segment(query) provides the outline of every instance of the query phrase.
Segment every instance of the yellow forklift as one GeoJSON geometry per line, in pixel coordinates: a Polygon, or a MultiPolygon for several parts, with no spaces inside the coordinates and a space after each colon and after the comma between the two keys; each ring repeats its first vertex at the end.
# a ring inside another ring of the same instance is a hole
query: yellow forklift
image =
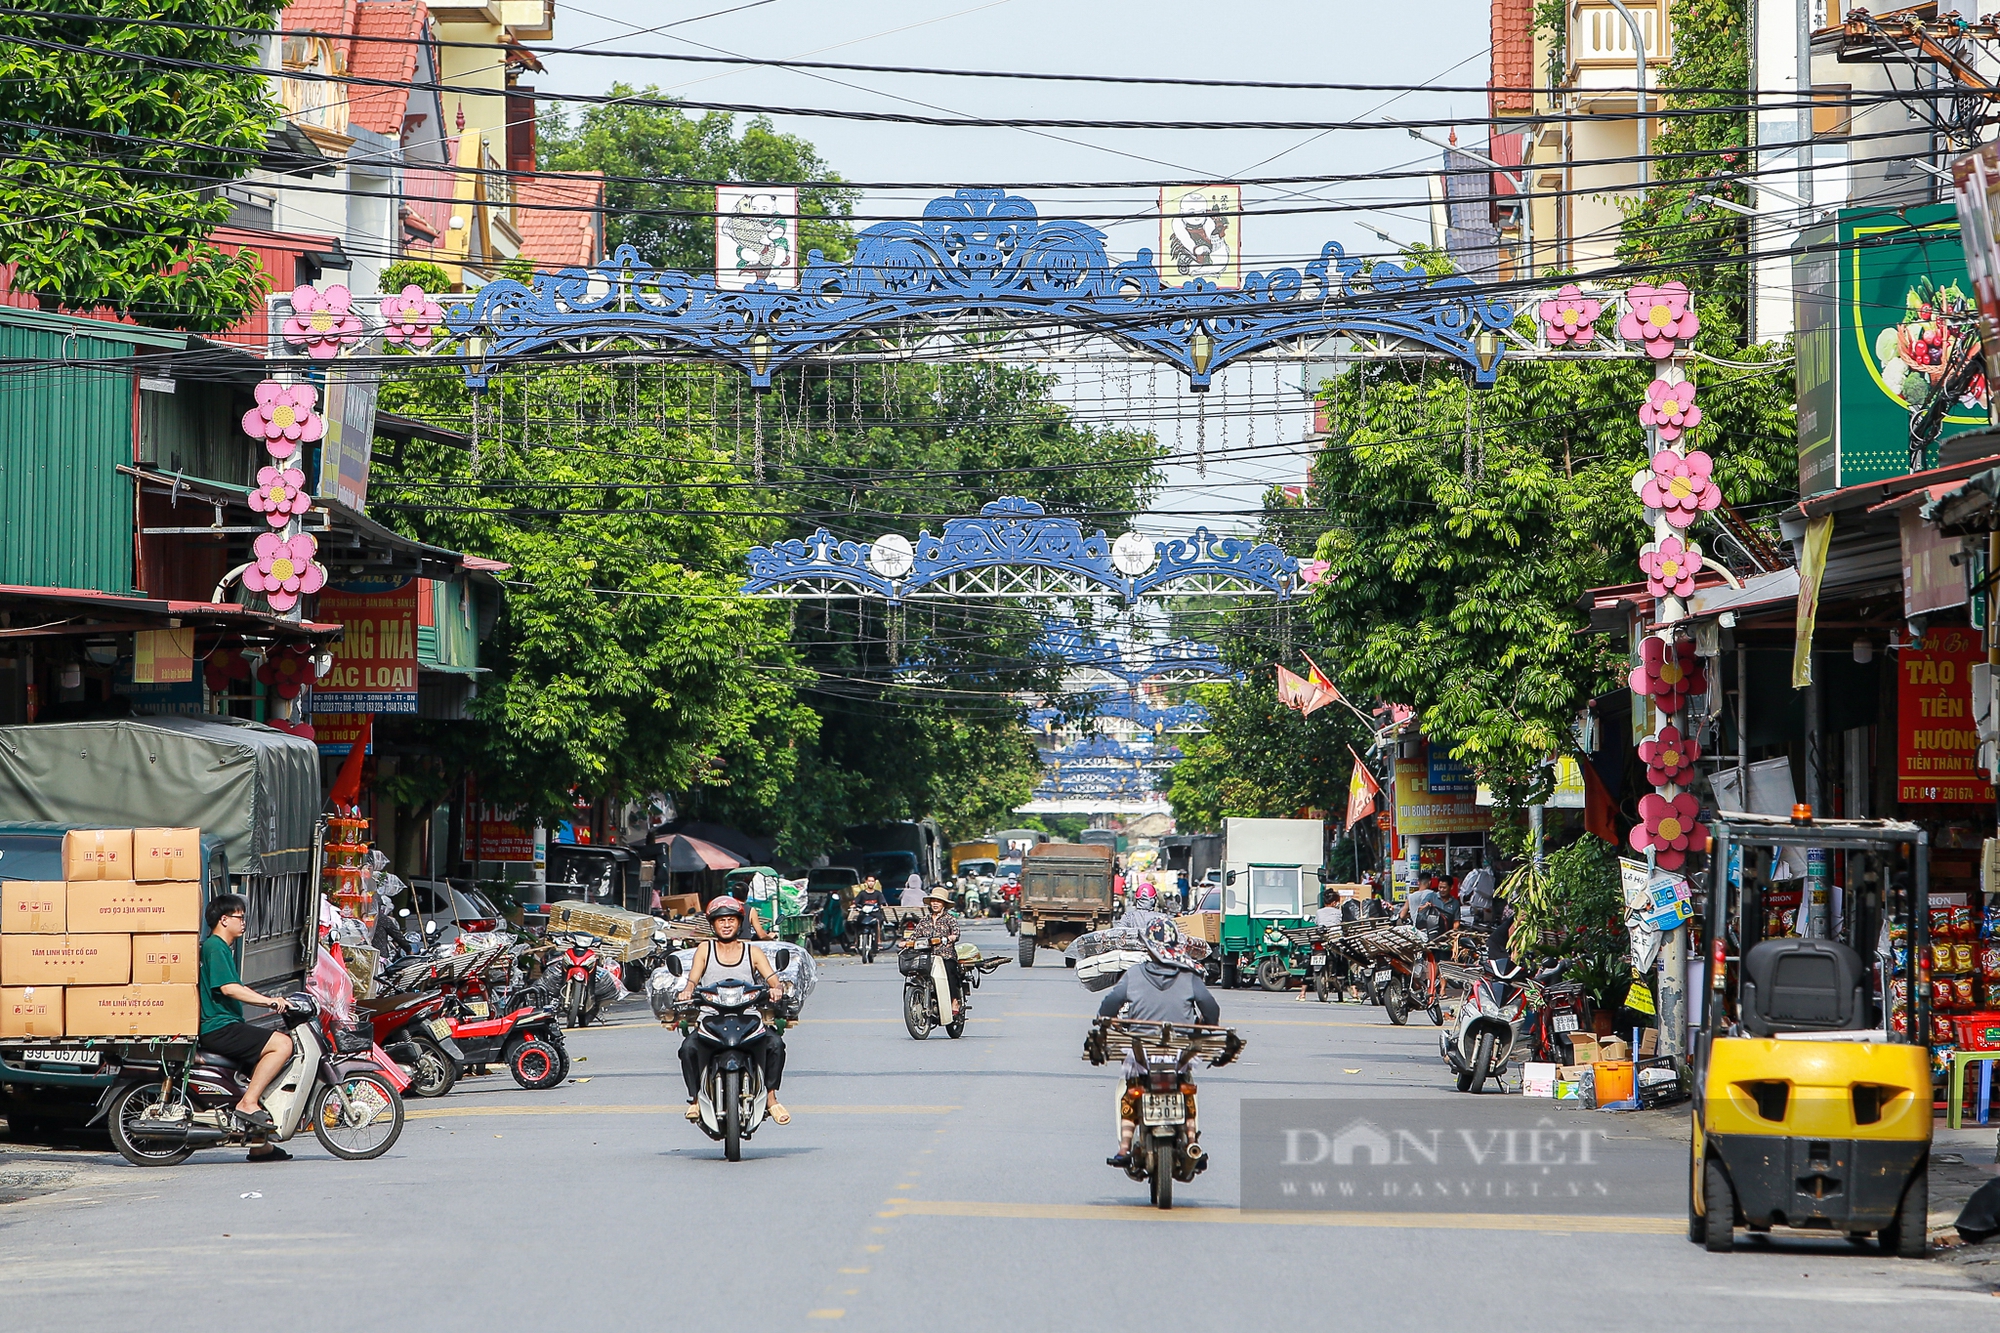
{"type": "Polygon", "coordinates": [[[1883,1253],[1920,1258],[1926,1251],[1933,1089],[1927,976],[1929,869],[1928,833],[1914,824],[1873,820],[1815,821],[1802,805],[1791,819],[1730,812],[1715,821],[1708,875],[1703,1008],[1693,1051],[1692,1153],[1689,1186],[1689,1239],[1717,1253],[1731,1250],[1738,1225],[1760,1234],[1777,1227],[1844,1235],[1858,1244],[1873,1235],[1883,1253]],[[1846,888],[1836,938],[1795,938],[1784,927],[1807,931],[1805,903],[1791,923],[1768,907],[1768,865],[1792,847],[1844,855],[1846,888]]]}

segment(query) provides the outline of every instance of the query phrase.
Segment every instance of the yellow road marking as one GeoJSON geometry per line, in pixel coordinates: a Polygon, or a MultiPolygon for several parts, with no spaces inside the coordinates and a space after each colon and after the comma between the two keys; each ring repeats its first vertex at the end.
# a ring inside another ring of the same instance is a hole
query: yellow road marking
{"type": "Polygon", "coordinates": [[[831,1308],[829,1309],[817,1309],[808,1312],[808,1317],[815,1319],[839,1319],[844,1317],[845,1311],[839,1308],[831,1308]]]}
{"type": "Polygon", "coordinates": [[[1506,1214],[1343,1212],[1258,1212],[1227,1208],[1195,1207],[1166,1211],[1135,1205],[1022,1204],[902,1199],[883,1200],[888,1210],[877,1215],[889,1218],[913,1216],[1032,1220],[1169,1222],[1349,1228],[1440,1229],[1566,1233],[1601,1232],[1642,1235],[1669,1235],[1679,1233],[1685,1224],[1677,1218],[1654,1217],[1506,1214]]]}
{"type": "MultiPolygon", "coordinates": [[[[581,1114],[683,1114],[685,1104],[672,1105],[507,1105],[495,1106],[449,1105],[406,1109],[406,1120],[486,1116],[525,1116],[581,1114]]],[[[954,1105],[795,1105],[788,1108],[793,1114],[848,1115],[926,1115],[950,1113],[962,1108],[954,1105]]]]}
{"type": "Polygon", "coordinates": [[[845,1274],[866,1274],[870,1272],[869,1267],[844,1267],[837,1270],[839,1272],[845,1274]]]}

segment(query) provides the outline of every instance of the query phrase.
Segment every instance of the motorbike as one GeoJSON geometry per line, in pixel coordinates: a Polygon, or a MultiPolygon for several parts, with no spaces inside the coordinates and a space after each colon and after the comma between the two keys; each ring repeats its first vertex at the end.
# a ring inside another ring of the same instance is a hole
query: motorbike
{"type": "Polygon", "coordinates": [[[1017,936],[1020,929],[1020,912],[1019,908],[1021,889],[1018,881],[1011,881],[1002,885],[1000,894],[1003,905],[1002,919],[1007,933],[1011,936],[1017,936]]]}
{"type": "MultiPolygon", "coordinates": [[[[702,1059],[698,1093],[699,1127],[712,1139],[723,1142],[727,1161],[740,1161],[742,1141],[752,1136],[766,1117],[766,1097],[762,1061],[748,1048],[768,1031],[783,1032],[788,1018],[782,1005],[767,1024],[764,1009],[770,1002],[769,988],[732,979],[700,987],[694,996],[675,1005],[673,1013],[679,1032],[694,1034],[702,1059]]],[[[780,949],[773,961],[780,971],[789,965],[788,950],[780,949]]],[[[681,975],[678,960],[670,958],[666,965],[675,976],[681,975]]]]}
{"type": "Polygon", "coordinates": [[[171,1166],[184,1161],[201,1147],[245,1146],[254,1138],[282,1144],[308,1124],[323,1147],[336,1157],[365,1161],[382,1155],[397,1141],[404,1124],[404,1103],[392,1080],[375,1061],[371,1029],[358,1022],[351,1030],[332,1030],[309,994],[288,996],[280,1019],[293,1041],[293,1054],[265,1096],[264,1105],[275,1123],[275,1130],[253,1130],[243,1124],[233,1110],[246,1088],[249,1069],[229,1058],[195,1048],[183,1063],[172,1057],[129,1060],[100,1103],[115,1148],[135,1166],[171,1166]]]}
{"type": "Polygon", "coordinates": [[[1542,989],[1542,1002],[1536,1007],[1534,1020],[1530,1030],[1530,1048],[1536,1061],[1560,1064],[1574,1064],[1571,1034],[1593,1032],[1594,1010],[1587,992],[1581,983],[1552,979],[1542,989]]]}
{"type": "Polygon", "coordinates": [[[1559,977],[1565,965],[1560,962],[1531,978],[1505,958],[1487,961],[1466,999],[1459,1005],[1454,1026],[1440,1033],[1441,1054],[1455,1074],[1459,1092],[1479,1093],[1488,1078],[1501,1079],[1519,1037],[1521,1016],[1531,1003],[1540,1008],[1543,986],[1559,977]]]}
{"type": "Polygon", "coordinates": [[[864,964],[871,963],[880,948],[884,921],[884,909],[880,904],[868,903],[860,906],[857,910],[856,941],[864,964]]]}
{"type": "Polygon", "coordinates": [[[1340,990],[1332,958],[1323,939],[1315,939],[1311,945],[1307,963],[1308,973],[1318,1002],[1328,1003],[1340,990]]]}
{"type": "Polygon", "coordinates": [[[411,1095],[423,1098],[440,1097],[450,1092],[468,1061],[456,1042],[447,1010],[449,997],[434,986],[418,992],[396,994],[358,1002],[357,1007],[370,1023],[374,1040],[409,1075],[411,1095]]]}
{"type": "Polygon", "coordinates": [[[1190,1073],[1195,1060],[1206,1057],[1214,1069],[1232,1062],[1246,1044],[1232,1029],[1197,1025],[1099,1018],[1094,1021],[1085,1043],[1085,1059],[1100,1066],[1128,1048],[1144,1070],[1136,1090],[1128,1088],[1126,1098],[1137,1097],[1135,1129],[1125,1170],[1132,1180],[1148,1182],[1151,1204],[1162,1210],[1172,1209],[1174,1183],[1189,1183],[1208,1166],[1208,1156],[1199,1143],[1195,1114],[1196,1086],[1190,1073]]]}
{"type": "Polygon", "coordinates": [[[562,954],[553,964],[560,969],[560,1008],[566,1028],[584,1027],[599,1016],[604,1001],[595,980],[602,957],[597,937],[578,932],[559,937],[562,954]]]}
{"type": "Polygon", "coordinates": [[[949,1022],[944,1021],[943,1006],[949,1001],[937,995],[931,965],[933,950],[922,945],[899,950],[899,968],[904,978],[904,1016],[907,1030],[914,1039],[923,1040],[940,1025],[954,1039],[962,1036],[969,1012],[971,991],[977,988],[980,978],[1008,962],[1004,956],[963,960],[959,963],[963,991],[958,1016],[949,1022]]]}
{"type": "MultiPolygon", "coordinates": [[[[445,1017],[458,1058],[458,1073],[484,1071],[491,1063],[503,1064],[520,1087],[539,1091],[559,1084],[567,1077],[571,1063],[560,1023],[555,1016],[552,999],[538,987],[495,985],[488,979],[490,971],[497,971],[495,952],[474,961],[445,985],[445,1017]]],[[[514,963],[499,959],[510,977],[514,963]]]]}

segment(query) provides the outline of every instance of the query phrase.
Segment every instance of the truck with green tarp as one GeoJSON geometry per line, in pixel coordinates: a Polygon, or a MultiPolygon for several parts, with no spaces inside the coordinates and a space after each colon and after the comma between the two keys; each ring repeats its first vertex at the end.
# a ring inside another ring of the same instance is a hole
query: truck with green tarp
{"type": "MultiPolygon", "coordinates": [[[[243,983],[268,994],[296,989],[317,958],[321,794],[318,750],[314,742],[258,724],[220,716],[168,716],[0,727],[0,880],[61,881],[64,833],[89,828],[193,828],[201,830],[203,902],[226,891],[244,895],[248,926],[238,949],[243,983]]],[[[71,1114],[112,1077],[102,1059],[87,1069],[35,1060],[33,1048],[13,1041],[0,1043],[0,1108],[18,1121],[71,1114]]]]}

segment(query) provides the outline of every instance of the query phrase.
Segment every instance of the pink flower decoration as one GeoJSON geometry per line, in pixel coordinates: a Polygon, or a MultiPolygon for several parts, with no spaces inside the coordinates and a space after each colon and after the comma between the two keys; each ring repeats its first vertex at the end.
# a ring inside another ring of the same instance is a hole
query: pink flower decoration
{"type": "Polygon", "coordinates": [[[1654,785],[1683,784],[1692,776],[1694,761],[1699,758],[1698,746],[1691,737],[1683,737],[1676,727],[1670,725],[1661,729],[1658,735],[1641,742],[1638,755],[1648,766],[1648,781],[1654,785]]]}
{"type": "Polygon", "coordinates": [[[319,441],[325,434],[325,421],[314,409],[318,391],[311,384],[285,385],[267,379],[256,386],[254,393],[257,406],[243,416],[243,429],[247,434],[264,442],[268,452],[276,459],[288,459],[297,451],[299,444],[319,441]]]}
{"type": "Polygon", "coordinates": [[[1682,455],[1664,448],[1653,456],[1651,471],[1635,474],[1634,487],[1646,507],[1664,511],[1664,518],[1675,528],[1686,529],[1701,512],[1714,510],[1722,503],[1722,497],[1712,478],[1712,461],[1705,452],[1695,451],[1682,455]]]}
{"type": "Polygon", "coordinates": [[[1306,585],[1318,584],[1330,568],[1330,562],[1318,560],[1309,560],[1299,562],[1299,580],[1306,585]]]}
{"type": "Polygon", "coordinates": [[[273,610],[286,611],[295,606],[301,595],[318,592],[328,580],[325,568],[314,561],[316,541],[310,534],[300,533],[288,539],[267,531],[252,543],[257,563],[244,574],[244,585],[252,591],[264,593],[273,610]]]}
{"type": "Polygon", "coordinates": [[[1657,288],[1645,283],[1635,284],[1627,293],[1627,311],[1618,325],[1620,335],[1630,342],[1642,341],[1648,354],[1658,360],[1672,356],[1679,342],[1693,339],[1700,327],[1698,316],[1689,308],[1690,294],[1684,282],[1670,281],[1657,288]]]}
{"type": "Polygon", "coordinates": [[[429,344],[443,315],[442,307],[434,302],[417,285],[405,285],[400,294],[382,298],[379,309],[386,325],[385,336],[387,341],[422,348],[429,344]]]}
{"type": "Polygon", "coordinates": [[[1648,593],[1654,597],[1687,597],[1694,591],[1696,575],[1703,566],[1703,558],[1698,546],[1683,543],[1680,538],[1670,536],[1657,543],[1649,543],[1640,550],[1639,565],[1648,577],[1648,593]]]}
{"type": "Polygon", "coordinates": [[[1641,424],[1655,428],[1661,440],[1670,442],[1679,438],[1685,430],[1690,430],[1700,424],[1703,414],[1695,402],[1695,385],[1691,382],[1670,383],[1656,378],[1648,387],[1646,403],[1638,410],[1641,424]]]}
{"type": "Polygon", "coordinates": [[[1678,713],[1687,695],[1706,691],[1707,683],[1692,643],[1682,640],[1671,647],[1658,637],[1649,637],[1641,643],[1641,662],[1629,675],[1630,688],[1637,694],[1654,698],[1661,711],[1669,714],[1678,713]]]}
{"type": "Polygon", "coordinates": [[[302,516],[311,508],[312,498],[305,490],[305,475],[297,469],[266,466],[259,470],[256,487],[250,494],[249,503],[253,511],[264,513],[271,528],[282,528],[294,517],[302,516]]]}
{"type": "Polygon", "coordinates": [[[1656,865],[1669,870],[1681,867],[1689,850],[1704,851],[1708,834],[1706,827],[1698,821],[1699,803],[1691,793],[1682,793],[1671,798],[1650,792],[1639,800],[1638,807],[1641,822],[1630,831],[1629,842],[1638,851],[1656,850],[1656,865]]]}
{"type": "Polygon", "coordinates": [[[1596,337],[1594,323],[1603,311],[1599,301],[1584,296],[1573,283],[1561,288],[1553,299],[1542,302],[1539,307],[1539,315],[1551,345],[1560,346],[1573,343],[1580,346],[1590,342],[1596,337]]]}
{"type": "Polygon", "coordinates": [[[337,356],[342,347],[360,340],[364,324],[351,310],[351,294],[344,285],[332,285],[322,292],[304,283],[292,291],[293,314],[282,325],[283,338],[290,344],[303,347],[314,359],[330,359],[337,356]]]}

